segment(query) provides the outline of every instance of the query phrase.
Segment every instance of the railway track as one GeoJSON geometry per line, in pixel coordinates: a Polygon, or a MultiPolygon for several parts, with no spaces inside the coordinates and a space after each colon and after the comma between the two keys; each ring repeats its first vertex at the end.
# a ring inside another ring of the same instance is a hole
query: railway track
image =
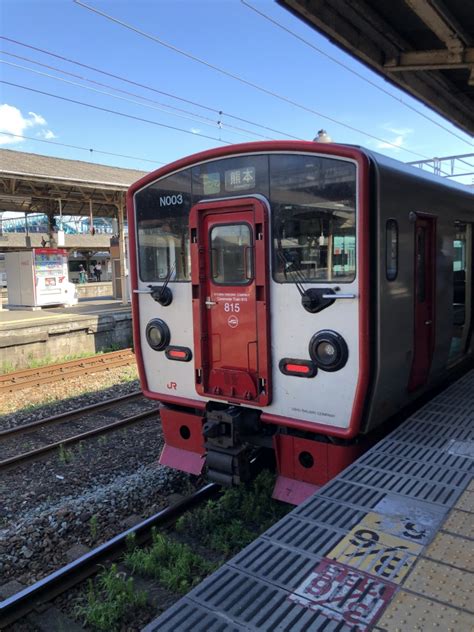
{"type": "Polygon", "coordinates": [[[0,396],[31,387],[40,386],[54,382],[68,380],[75,377],[82,377],[90,373],[104,371],[123,366],[135,364],[135,357],[131,349],[125,349],[117,351],[51,365],[8,373],[0,376],[0,396]]]}
{"type": "Polygon", "coordinates": [[[130,394],[95,404],[79,409],[8,429],[0,431],[0,454],[4,455],[0,463],[0,470],[35,459],[62,446],[65,447],[98,435],[104,434],[158,414],[156,407],[146,409],[136,414],[123,416],[123,409],[128,404],[144,398],[140,391],[136,391],[130,394]],[[81,432],[59,438],[44,437],[44,430],[54,427],[53,431],[57,434],[62,434],[62,430],[57,427],[63,425],[66,431],[70,429],[72,424],[76,427],[86,426],[86,429],[81,428],[81,432]],[[39,446],[29,446],[30,449],[17,452],[13,443],[17,441],[22,438],[22,449],[25,444],[39,442],[39,446]],[[96,425],[95,416],[105,414],[113,417],[113,422],[96,425]],[[13,449],[15,453],[5,457],[13,449]]]}
{"type": "Polygon", "coordinates": [[[186,512],[194,508],[217,494],[219,490],[219,486],[215,484],[208,484],[180,502],[164,509],[142,522],[116,536],[107,542],[101,545],[69,564],[0,603],[0,629],[12,624],[38,608],[44,609],[44,605],[58,596],[66,592],[101,569],[105,563],[109,563],[119,558],[126,549],[128,538],[134,536],[138,545],[143,545],[151,540],[153,529],[162,528],[171,524],[186,512]]]}

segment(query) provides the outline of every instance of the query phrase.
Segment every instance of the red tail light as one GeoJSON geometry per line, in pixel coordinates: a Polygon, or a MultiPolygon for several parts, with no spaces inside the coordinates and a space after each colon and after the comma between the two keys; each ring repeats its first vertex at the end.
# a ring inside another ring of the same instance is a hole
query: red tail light
{"type": "Polygon", "coordinates": [[[192,351],[188,348],[184,347],[168,346],[165,352],[166,357],[171,360],[186,362],[190,361],[192,358],[192,351]]]}
{"type": "Polygon", "coordinates": [[[280,371],[284,374],[293,376],[310,378],[315,376],[317,372],[317,367],[313,362],[304,360],[285,358],[279,361],[279,367],[280,371]]]}

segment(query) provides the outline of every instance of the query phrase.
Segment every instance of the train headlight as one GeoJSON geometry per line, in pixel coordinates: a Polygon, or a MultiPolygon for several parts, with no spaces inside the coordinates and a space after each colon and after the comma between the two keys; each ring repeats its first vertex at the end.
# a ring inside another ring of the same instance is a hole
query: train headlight
{"type": "Polygon", "coordinates": [[[322,330],[314,335],[311,340],[309,346],[309,354],[314,363],[321,369],[329,372],[336,371],[344,367],[348,358],[348,350],[346,342],[340,335],[333,331],[329,330],[322,330]]]}
{"type": "Polygon", "coordinates": [[[170,331],[166,323],[160,319],[153,319],[147,324],[146,331],[146,338],[148,343],[154,350],[161,351],[165,349],[169,345],[170,339],[170,331]]]}

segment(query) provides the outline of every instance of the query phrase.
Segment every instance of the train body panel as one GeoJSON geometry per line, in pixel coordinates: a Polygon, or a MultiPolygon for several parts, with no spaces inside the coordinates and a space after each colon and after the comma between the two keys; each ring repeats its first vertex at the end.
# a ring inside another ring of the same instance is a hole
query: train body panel
{"type": "Polygon", "coordinates": [[[166,445],[161,462],[190,471],[201,469],[204,455],[216,481],[233,482],[246,478],[246,467],[259,447],[272,447],[277,457],[280,485],[299,498],[301,489],[291,483],[320,485],[354,457],[359,440],[446,376],[450,369],[470,355],[471,328],[473,195],[467,188],[448,183],[367,150],[345,146],[277,141],[242,145],[204,152],[159,170],[130,187],[128,198],[135,343],[144,393],[168,406],[163,416],[166,445]],[[186,454],[190,452],[200,457],[188,460],[186,454]]]}
{"type": "MultiPolygon", "coordinates": [[[[326,311],[312,315],[301,308],[299,293],[295,286],[287,286],[270,281],[269,286],[272,370],[272,400],[264,409],[266,415],[274,415],[342,428],[348,428],[352,412],[355,390],[357,385],[359,358],[359,306],[357,298],[336,302],[332,307],[329,319],[326,311]],[[331,328],[339,332],[346,341],[351,350],[346,364],[334,379],[334,374],[320,371],[315,380],[285,375],[278,368],[279,361],[284,358],[309,360],[308,347],[314,332],[331,328]],[[340,389],[341,379],[344,383],[344,391],[340,389]]],[[[145,326],[140,328],[140,347],[142,351],[148,390],[158,396],[176,397],[176,404],[180,404],[180,398],[195,399],[197,407],[204,404],[213,397],[197,394],[196,389],[194,363],[172,362],[163,354],[158,354],[147,343],[145,326]]],[[[141,322],[147,323],[156,318],[162,319],[169,323],[171,331],[170,344],[193,349],[192,285],[187,283],[172,284],[173,300],[171,305],[163,307],[155,302],[149,294],[140,294],[138,299],[141,322]]],[[[221,310],[241,304],[232,296],[223,297],[221,310]]],[[[358,295],[358,281],[344,285],[344,293],[358,295]]],[[[229,325],[228,338],[237,338],[238,324],[235,329],[229,325]]],[[[339,286],[333,283],[326,283],[323,288],[332,289],[339,286]]],[[[137,288],[146,291],[146,284],[142,283],[137,288]]],[[[241,314],[228,311],[229,317],[241,314]]],[[[304,287],[315,287],[312,283],[304,287]]]]}
{"type": "Polygon", "coordinates": [[[363,426],[364,431],[368,432],[442,380],[451,366],[471,354],[472,350],[467,344],[467,335],[470,329],[470,299],[472,282],[471,267],[466,259],[466,298],[469,302],[465,307],[467,318],[464,329],[463,353],[451,354],[454,322],[453,283],[454,242],[460,225],[467,222],[466,240],[470,245],[466,250],[472,250],[472,232],[468,222],[474,221],[474,203],[472,194],[466,189],[416,171],[390,159],[372,154],[374,174],[374,235],[372,242],[374,267],[372,305],[375,328],[372,370],[372,386],[363,426]],[[417,337],[424,334],[415,330],[416,280],[415,235],[417,218],[429,220],[433,224],[435,253],[433,265],[433,323],[426,326],[433,329],[433,348],[425,384],[411,391],[409,386],[417,337]],[[387,252],[388,248],[387,221],[396,221],[398,235],[397,272],[393,280],[387,278],[387,252]]]}

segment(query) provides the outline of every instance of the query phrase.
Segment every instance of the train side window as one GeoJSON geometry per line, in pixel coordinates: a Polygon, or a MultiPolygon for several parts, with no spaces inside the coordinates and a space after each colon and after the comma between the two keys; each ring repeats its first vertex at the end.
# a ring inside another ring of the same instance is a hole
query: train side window
{"type": "Polygon", "coordinates": [[[389,282],[395,280],[398,274],[398,226],[397,221],[393,219],[389,219],[386,223],[386,277],[389,282]]]}

